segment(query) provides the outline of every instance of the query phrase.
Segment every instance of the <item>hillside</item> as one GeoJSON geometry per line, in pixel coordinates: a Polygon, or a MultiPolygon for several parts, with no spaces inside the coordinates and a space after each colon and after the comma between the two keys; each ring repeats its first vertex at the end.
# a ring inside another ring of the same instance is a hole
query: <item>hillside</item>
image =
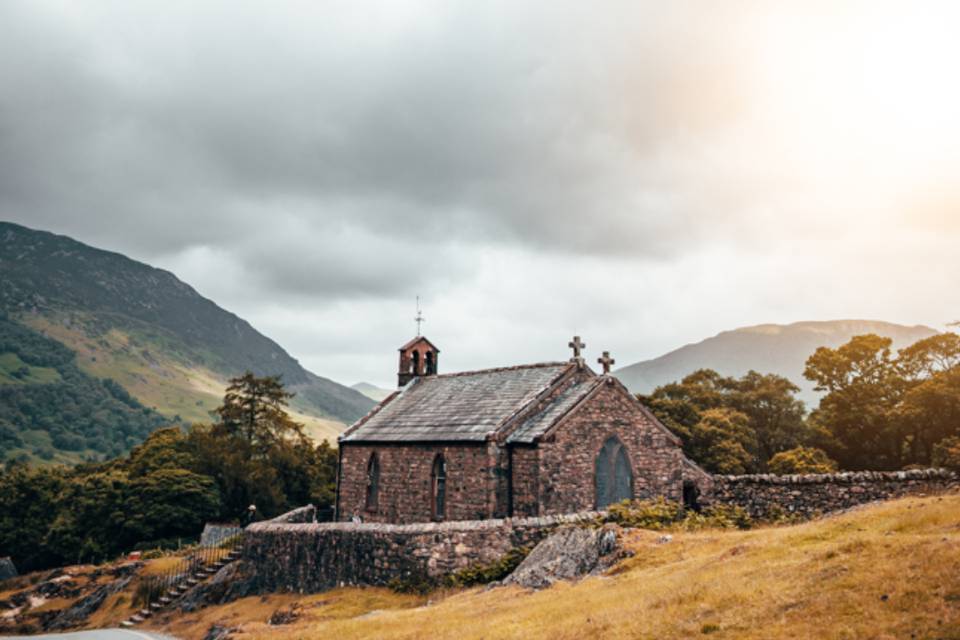
{"type": "Polygon", "coordinates": [[[172,274],[118,254],[93,248],[72,239],[7,223],[0,223],[0,310],[18,322],[55,339],[76,353],[76,366],[94,377],[114,379],[140,402],[169,417],[192,421],[209,419],[208,411],[218,405],[227,379],[248,369],[258,374],[281,375],[288,387],[297,394],[292,405],[296,418],[304,422],[316,437],[334,437],[344,426],[366,413],[374,402],[358,392],[307,371],[276,343],[255,330],[250,324],[203,297],[172,274]]]}
{"type": "Polygon", "coordinates": [[[817,321],[799,322],[787,325],[767,324],[726,331],[695,344],[687,345],[654,359],[632,364],[619,369],[614,373],[633,392],[648,393],[660,385],[677,380],[700,368],[711,368],[724,375],[740,376],[752,369],[764,373],[775,373],[786,377],[802,388],[800,396],[809,407],[816,407],[819,395],[813,391],[813,384],[803,377],[804,364],[819,346],[837,347],[856,335],[873,333],[894,339],[894,348],[901,348],[938,332],[931,328],[920,325],[910,327],[887,322],[864,320],[817,321]]]}
{"type": "Polygon", "coordinates": [[[115,382],[98,379],[78,369],[74,354],[58,342],[0,315],[0,447],[0,459],[24,458],[49,462],[69,462],[117,455],[143,440],[150,432],[170,421],[154,411],[144,407],[115,382]]]}
{"type": "MultiPolygon", "coordinates": [[[[278,635],[308,639],[398,638],[503,639],[516,637],[561,639],[618,638],[676,639],[706,636],[719,639],[816,638],[960,638],[960,494],[937,497],[909,498],[863,507],[847,513],[804,524],[737,531],[672,532],[672,541],[661,543],[661,533],[635,530],[627,542],[637,555],[614,568],[608,575],[531,593],[514,587],[433,593],[428,596],[402,595],[383,589],[339,589],[315,595],[280,594],[248,597],[228,604],[150,621],[149,626],[188,640],[201,640],[213,624],[236,629],[244,639],[274,638],[278,635]],[[279,627],[266,622],[279,610],[294,611],[295,621],[279,627]]],[[[130,611],[121,599],[110,602],[116,610],[97,614],[100,625],[114,624],[130,611]]]]}
{"type": "Polygon", "coordinates": [[[393,393],[393,390],[385,389],[366,382],[361,382],[351,386],[351,388],[363,394],[376,402],[380,402],[392,393],[393,393]]]}

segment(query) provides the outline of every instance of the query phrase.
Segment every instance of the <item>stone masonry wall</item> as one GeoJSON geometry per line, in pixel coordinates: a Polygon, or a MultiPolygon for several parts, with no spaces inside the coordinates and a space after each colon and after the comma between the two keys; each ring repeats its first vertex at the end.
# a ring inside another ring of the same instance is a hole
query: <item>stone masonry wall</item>
{"type": "Polygon", "coordinates": [[[538,515],[539,477],[539,449],[533,446],[513,446],[510,450],[512,475],[511,479],[513,515],[517,517],[529,517],[538,515]]]}
{"type": "Polygon", "coordinates": [[[539,493],[540,515],[575,512],[595,508],[595,459],[607,438],[613,435],[618,437],[627,451],[633,471],[634,496],[639,499],[661,496],[678,501],[682,499],[683,457],[681,448],[641,410],[638,404],[615,383],[603,386],[540,443],[539,463],[540,467],[539,493]]]}
{"type": "Polygon", "coordinates": [[[920,493],[934,493],[960,487],[960,477],[942,468],[891,472],[849,472],[828,474],[779,476],[775,475],[713,476],[713,484],[709,494],[705,496],[705,503],[738,505],[747,510],[752,517],[765,518],[781,513],[808,516],[836,511],[869,502],[920,493]]]}
{"type": "Polygon", "coordinates": [[[494,507],[497,458],[487,443],[459,443],[455,445],[434,444],[390,445],[341,443],[342,450],[340,488],[339,520],[348,521],[357,513],[364,521],[402,523],[427,522],[431,520],[431,473],[436,453],[443,453],[446,465],[446,520],[474,520],[494,517],[494,507]],[[366,488],[367,466],[373,452],[378,455],[380,471],[379,493],[376,510],[366,509],[366,488]]]}
{"type": "Polygon", "coordinates": [[[383,586],[396,579],[438,578],[469,566],[497,561],[513,547],[535,544],[556,526],[593,520],[599,514],[583,513],[571,515],[518,519],[504,519],[399,525],[375,523],[316,523],[294,524],[275,520],[252,524],[245,532],[244,557],[254,568],[258,588],[261,592],[278,591],[317,592],[343,585],[383,586]]]}

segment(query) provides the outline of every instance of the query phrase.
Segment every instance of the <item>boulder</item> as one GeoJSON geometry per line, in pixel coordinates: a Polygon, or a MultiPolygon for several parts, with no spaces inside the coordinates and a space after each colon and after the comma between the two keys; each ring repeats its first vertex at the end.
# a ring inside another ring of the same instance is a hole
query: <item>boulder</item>
{"type": "Polygon", "coordinates": [[[15,577],[18,575],[17,571],[10,557],[0,558],[0,581],[15,577]]]}
{"type": "Polygon", "coordinates": [[[603,571],[622,559],[633,554],[623,549],[621,542],[621,530],[618,526],[608,524],[598,529],[571,527],[561,528],[540,542],[511,574],[503,581],[504,585],[513,584],[534,589],[542,589],[560,580],[571,580],[603,571]]]}
{"type": "Polygon", "coordinates": [[[181,612],[191,612],[208,605],[221,604],[253,594],[255,590],[255,578],[252,567],[247,563],[241,560],[227,564],[208,580],[193,587],[185,594],[179,604],[181,612]]]}

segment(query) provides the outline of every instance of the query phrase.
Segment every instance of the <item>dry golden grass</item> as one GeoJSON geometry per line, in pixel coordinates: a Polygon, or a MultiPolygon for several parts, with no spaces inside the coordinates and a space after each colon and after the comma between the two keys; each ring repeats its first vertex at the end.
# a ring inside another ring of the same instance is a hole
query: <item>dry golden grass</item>
{"type": "Polygon", "coordinates": [[[84,624],[84,628],[92,629],[97,628],[110,628],[119,627],[121,622],[131,616],[136,610],[132,603],[132,593],[126,590],[112,594],[105,599],[103,603],[88,619],[84,624]]]}
{"type": "Polygon", "coordinates": [[[347,640],[354,638],[557,638],[683,638],[698,637],[752,639],[781,638],[927,638],[960,639],[960,494],[947,496],[904,499],[797,526],[766,528],[743,532],[674,533],[672,543],[657,544],[658,533],[634,532],[628,541],[638,554],[607,575],[531,593],[517,588],[472,589],[424,606],[417,597],[397,595],[382,589],[343,589],[307,597],[291,595],[250,598],[180,619],[165,629],[182,638],[200,638],[214,621],[242,627],[242,638],[288,637],[347,640]],[[293,624],[274,628],[264,623],[276,609],[301,602],[304,614],[293,624]]]}
{"type": "Polygon", "coordinates": [[[243,624],[246,630],[276,635],[280,630],[299,633],[300,627],[313,625],[336,620],[352,619],[381,610],[397,610],[419,606],[426,602],[426,597],[396,594],[386,589],[370,589],[346,588],[324,593],[305,596],[294,594],[276,594],[244,598],[222,606],[208,608],[189,614],[166,614],[150,622],[150,628],[160,628],[182,640],[200,640],[212,624],[218,624],[230,627],[243,624]],[[273,612],[297,606],[299,617],[296,625],[279,627],[266,625],[273,612]]]}

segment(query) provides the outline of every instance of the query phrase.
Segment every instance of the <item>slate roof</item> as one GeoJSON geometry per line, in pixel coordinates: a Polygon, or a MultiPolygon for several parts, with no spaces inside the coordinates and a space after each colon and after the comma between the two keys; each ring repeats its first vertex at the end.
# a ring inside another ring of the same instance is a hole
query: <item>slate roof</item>
{"type": "Polygon", "coordinates": [[[537,437],[542,435],[557,421],[598,386],[603,383],[604,378],[598,377],[585,379],[581,378],[575,380],[555,398],[550,403],[544,410],[536,413],[525,420],[507,439],[507,443],[532,443],[537,437]]]}
{"type": "MultiPolygon", "coordinates": [[[[340,442],[429,441],[484,441],[576,365],[569,362],[546,363],[462,373],[419,377],[395,394],[389,397],[369,414],[344,433],[340,442]]],[[[560,404],[572,402],[572,397],[561,400],[560,404]]],[[[531,434],[541,426],[530,426],[531,434]]],[[[547,413],[553,412],[556,406],[552,404],[547,413]]]]}

